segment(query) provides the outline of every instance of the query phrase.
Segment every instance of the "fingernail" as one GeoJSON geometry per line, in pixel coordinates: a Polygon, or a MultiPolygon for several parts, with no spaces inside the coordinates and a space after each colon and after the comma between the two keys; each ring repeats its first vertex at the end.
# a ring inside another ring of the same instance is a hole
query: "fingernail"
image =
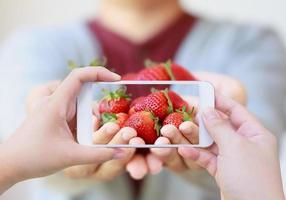
{"type": "Polygon", "coordinates": [[[107,128],[106,126],[106,130],[107,134],[114,134],[114,132],[116,132],[119,128],[117,124],[111,123],[110,124],[107,128]]]}
{"type": "Polygon", "coordinates": [[[112,72],[112,75],[115,80],[121,80],[121,76],[117,74],[112,72]]]}
{"type": "Polygon", "coordinates": [[[218,119],[220,118],[220,116],[218,112],[212,108],[206,108],[208,109],[204,110],[203,115],[204,120],[208,121],[218,119]]]}
{"type": "Polygon", "coordinates": [[[136,136],[136,133],[132,130],[126,128],[126,131],[125,128],[122,134],[122,139],[126,141],[128,141],[132,138],[136,136]]]}
{"type": "Polygon", "coordinates": [[[121,159],[125,157],[125,153],[123,149],[117,148],[115,150],[114,148],[114,153],[113,158],[116,159],[121,159]]]}

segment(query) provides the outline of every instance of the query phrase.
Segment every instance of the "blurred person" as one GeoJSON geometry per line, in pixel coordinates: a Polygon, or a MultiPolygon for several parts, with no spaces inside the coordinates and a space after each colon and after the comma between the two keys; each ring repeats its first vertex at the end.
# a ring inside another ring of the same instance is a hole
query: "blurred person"
{"type": "MultiPolygon", "coordinates": [[[[107,57],[107,67],[120,74],[137,71],[143,67],[144,60],[148,58],[158,62],[163,62],[170,59],[192,71],[207,71],[213,73],[196,73],[201,80],[207,80],[217,83],[216,88],[234,99],[244,102],[245,94],[239,83],[227,77],[213,74],[215,72],[233,77],[241,81],[247,90],[249,109],[261,119],[267,128],[278,134],[284,130],[284,119],[283,104],[286,87],[284,77],[286,61],[284,49],[276,35],[270,30],[257,26],[238,25],[230,22],[218,22],[185,12],[178,0],[102,0],[96,18],[91,20],[60,27],[30,30],[17,33],[8,40],[4,46],[0,58],[0,65],[4,66],[1,75],[1,107],[1,119],[5,118],[8,122],[0,126],[4,130],[8,130],[20,121],[24,114],[23,108],[25,93],[35,85],[55,79],[61,79],[68,71],[66,67],[67,60],[73,59],[80,65],[86,65],[95,57],[107,57]],[[19,113],[11,112],[16,109],[19,113]]],[[[182,161],[190,161],[176,154],[176,162],[172,163],[168,159],[162,163],[156,159],[151,159],[156,155],[154,151],[151,157],[143,158],[137,155],[131,159],[123,162],[108,162],[99,166],[81,166],[70,169],[65,173],[71,176],[96,180],[95,183],[88,181],[90,186],[81,191],[79,187],[80,180],[71,181],[74,186],[68,189],[75,198],[86,199],[93,199],[93,194],[100,194],[101,199],[132,199],[136,198],[147,199],[171,199],[176,198],[187,199],[191,196],[195,199],[211,199],[218,198],[218,193],[212,181],[196,166],[186,167],[182,161]],[[164,165],[169,169],[155,176],[149,176],[142,182],[130,182],[126,176],[121,176],[126,169],[134,179],[142,179],[149,171],[157,171],[148,167],[164,165]],[[109,168],[118,165],[116,169],[109,168]]],[[[67,178],[60,185],[69,184],[67,178]]]]}

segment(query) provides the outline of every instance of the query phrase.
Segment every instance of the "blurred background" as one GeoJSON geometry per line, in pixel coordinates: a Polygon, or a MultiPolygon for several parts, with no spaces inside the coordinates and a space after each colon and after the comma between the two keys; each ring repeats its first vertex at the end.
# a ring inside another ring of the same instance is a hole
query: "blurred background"
{"type": "MultiPolygon", "coordinates": [[[[22,27],[33,26],[38,26],[60,24],[80,18],[91,16],[96,11],[98,0],[51,0],[47,1],[31,0],[0,0],[0,42],[3,41],[3,38],[15,30],[22,27]]],[[[286,0],[182,0],[186,8],[201,14],[212,17],[234,20],[240,22],[267,24],[275,28],[281,35],[286,42],[286,11],[285,13],[286,4],[286,0]]]]}
{"type": "MultiPolygon", "coordinates": [[[[58,25],[78,19],[80,19],[92,16],[96,12],[98,0],[51,0],[47,1],[31,0],[0,0],[0,46],[6,37],[16,30],[26,28],[37,26],[58,25]]],[[[275,29],[280,35],[286,44],[286,11],[285,13],[286,4],[286,0],[183,0],[182,2],[185,6],[185,8],[199,14],[213,18],[230,20],[242,23],[255,23],[267,25],[275,29]]],[[[29,190],[39,186],[40,182],[35,180],[31,182],[19,184],[4,195],[0,199],[7,200],[13,200],[17,199],[26,200],[30,199],[29,194],[29,190]],[[34,187],[29,187],[26,185],[34,185],[34,187]]],[[[283,173],[286,173],[286,166],[284,162],[283,167],[283,173]]],[[[286,157],[286,155],[281,155],[282,157],[286,157]]]]}

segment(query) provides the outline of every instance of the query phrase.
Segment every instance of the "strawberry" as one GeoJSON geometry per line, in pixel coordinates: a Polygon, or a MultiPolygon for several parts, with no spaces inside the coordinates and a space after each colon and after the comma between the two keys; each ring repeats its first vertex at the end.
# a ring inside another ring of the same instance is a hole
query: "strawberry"
{"type": "Polygon", "coordinates": [[[175,77],[175,80],[184,81],[193,81],[197,80],[194,75],[187,70],[181,66],[174,63],[171,64],[171,69],[175,77]]]}
{"type": "Polygon", "coordinates": [[[136,130],[137,134],[137,136],[142,138],[146,143],[147,144],[154,144],[156,140],[159,136],[159,133],[160,127],[158,123],[159,119],[155,117],[154,116],[151,112],[145,111],[140,111],[142,112],[137,112],[130,116],[124,124],[124,127],[130,127],[136,130]]]}
{"type": "Polygon", "coordinates": [[[135,113],[136,111],[135,110],[135,106],[137,103],[141,103],[146,97],[140,96],[142,97],[139,97],[135,99],[131,102],[130,107],[128,114],[131,115],[135,113]]]}
{"type": "Polygon", "coordinates": [[[148,68],[141,70],[136,77],[131,77],[136,79],[137,80],[190,80],[192,81],[197,80],[190,72],[181,66],[173,63],[170,61],[168,61],[164,63],[160,63],[158,64],[148,60],[146,63],[148,68]]]}
{"type": "Polygon", "coordinates": [[[120,113],[127,113],[129,109],[130,101],[130,96],[126,94],[126,88],[120,88],[114,92],[108,92],[104,90],[105,94],[106,93],[108,94],[100,101],[99,106],[99,112],[102,113],[111,113],[115,114],[120,113]]]}
{"type": "Polygon", "coordinates": [[[169,75],[167,71],[164,66],[160,65],[158,66],[156,66],[149,68],[144,69],[139,72],[136,78],[136,80],[151,80],[149,81],[156,80],[171,80],[169,75]]]}
{"type": "Polygon", "coordinates": [[[164,126],[168,124],[170,124],[176,126],[178,129],[179,127],[183,122],[188,121],[192,121],[193,110],[189,113],[185,111],[186,107],[183,107],[182,110],[178,110],[175,112],[170,114],[164,119],[163,124],[164,126]]]}
{"type": "Polygon", "coordinates": [[[124,80],[136,80],[137,78],[137,74],[135,73],[130,73],[123,75],[121,79],[124,80]]]}
{"type": "Polygon", "coordinates": [[[134,107],[136,104],[141,102],[147,97],[142,96],[140,97],[139,97],[133,100],[130,105],[130,108],[134,107]]]}
{"type": "Polygon", "coordinates": [[[102,113],[101,116],[103,124],[110,122],[114,122],[116,123],[122,128],[126,120],[128,119],[129,115],[125,113],[120,113],[116,114],[110,113],[102,113]]]}
{"type": "Polygon", "coordinates": [[[167,115],[173,111],[173,108],[172,103],[169,98],[167,90],[162,90],[160,91],[156,91],[152,93],[145,98],[141,101],[136,104],[135,104],[134,108],[135,112],[144,111],[149,111],[151,112],[157,117],[161,120],[163,120],[167,115]]]}
{"type": "Polygon", "coordinates": [[[181,108],[186,107],[188,111],[188,107],[189,107],[187,102],[181,98],[178,94],[173,91],[169,91],[168,94],[171,101],[173,105],[174,110],[183,109],[181,108]]]}

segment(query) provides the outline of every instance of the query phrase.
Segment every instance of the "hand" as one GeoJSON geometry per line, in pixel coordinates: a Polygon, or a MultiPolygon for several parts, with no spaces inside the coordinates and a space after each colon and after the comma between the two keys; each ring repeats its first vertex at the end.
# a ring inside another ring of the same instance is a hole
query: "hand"
{"type": "Polygon", "coordinates": [[[1,171],[5,171],[0,177],[0,193],[15,183],[26,179],[48,175],[65,168],[69,166],[93,163],[100,163],[115,158],[122,158],[123,154],[122,149],[98,149],[80,145],[75,141],[73,133],[75,129],[73,122],[76,115],[76,98],[84,82],[103,81],[113,81],[120,80],[120,76],[113,73],[104,68],[99,67],[95,68],[88,67],[81,69],[76,69],[60,84],[56,83],[38,88],[32,95],[34,100],[29,107],[29,114],[23,123],[16,131],[9,140],[0,146],[1,152],[0,156],[1,166],[0,164],[1,171]]]}
{"type": "Polygon", "coordinates": [[[247,101],[247,92],[244,86],[240,81],[229,76],[215,73],[211,72],[196,72],[195,75],[199,80],[207,81],[213,84],[215,88],[216,92],[218,92],[225,96],[226,96],[238,102],[243,105],[246,105],[247,101]]]}
{"type": "Polygon", "coordinates": [[[276,138],[257,121],[254,116],[249,113],[244,107],[239,104],[220,95],[217,95],[216,102],[216,106],[217,110],[210,109],[206,110],[203,116],[206,128],[213,138],[216,144],[207,149],[193,148],[179,148],[179,152],[183,157],[191,159],[197,164],[206,169],[210,175],[214,177],[217,183],[220,188],[225,199],[234,199],[245,200],[252,199],[269,200],[273,199],[284,200],[277,148],[277,143],[276,138]]]}

